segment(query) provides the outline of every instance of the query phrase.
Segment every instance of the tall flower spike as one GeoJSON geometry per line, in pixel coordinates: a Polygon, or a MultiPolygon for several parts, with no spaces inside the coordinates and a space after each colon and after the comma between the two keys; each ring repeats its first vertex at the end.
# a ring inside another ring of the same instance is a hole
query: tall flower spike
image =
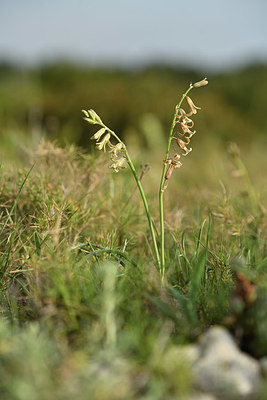
{"type": "Polygon", "coordinates": [[[124,143],[117,137],[115,133],[111,131],[108,127],[105,126],[96,112],[92,109],[88,110],[82,110],[83,114],[85,115],[84,119],[89,123],[94,125],[95,124],[100,126],[100,129],[90,138],[96,141],[96,146],[98,150],[106,151],[106,147],[107,145],[111,150],[108,152],[111,153],[110,158],[113,163],[109,167],[118,173],[120,169],[124,169],[128,166],[123,164],[128,160],[126,157],[126,147],[124,143]],[[111,137],[115,138],[117,142],[116,144],[112,144],[110,140],[111,137]],[[123,155],[120,153],[124,153],[123,155]]]}

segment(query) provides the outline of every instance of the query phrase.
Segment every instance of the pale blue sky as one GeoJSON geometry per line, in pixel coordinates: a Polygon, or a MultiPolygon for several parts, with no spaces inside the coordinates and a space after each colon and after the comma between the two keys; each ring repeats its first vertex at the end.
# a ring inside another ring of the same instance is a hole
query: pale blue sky
{"type": "Polygon", "coordinates": [[[255,59],[267,61],[267,0],[193,0],[189,1],[171,0],[6,0],[0,0],[0,60],[9,57],[20,62],[33,63],[55,58],[65,58],[93,63],[110,63],[120,65],[134,65],[155,60],[198,66],[205,69],[230,67],[255,59]]]}

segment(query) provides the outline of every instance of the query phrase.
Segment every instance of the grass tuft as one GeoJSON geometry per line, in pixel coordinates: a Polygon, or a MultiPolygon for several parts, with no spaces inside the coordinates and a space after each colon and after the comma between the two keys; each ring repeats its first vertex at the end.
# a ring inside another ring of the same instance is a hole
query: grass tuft
{"type": "MultiPolygon", "coordinates": [[[[141,203],[127,172],[118,175],[115,185],[98,156],[86,154],[73,146],[62,148],[51,142],[42,142],[38,150],[29,156],[29,162],[35,168],[16,170],[6,162],[1,168],[0,203],[1,222],[0,279],[0,371],[2,378],[0,384],[1,398],[8,400],[89,399],[133,399],[180,398],[190,392],[192,383],[189,366],[179,358],[180,345],[195,341],[199,334],[215,323],[224,325],[234,334],[243,349],[256,357],[262,357],[267,352],[266,299],[267,287],[266,274],[267,260],[265,235],[266,225],[263,204],[265,193],[259,191],[260,183],[256,180],[253,189],[247,187],[254,181],[228,175],[231,161],[225,152],[225,167],[217,174],[223,185],[207,179],[205,188],[190,187],[178,200],[175,184],[170,182],[165,208],[166,228],[166,278],[162,286],[160,274],[155,270],[148,244],[152,245],[141,203]]],[[[147,194],[153,212],[158,204],[150,189],[147,194]]],[[[211,172],[203,166],[202,176],[211,172]]],[[[183,183],[179,181],[177,190],[180,194],[183,183]]],[[[155,220],[155,232],[159,227],[159,221],[155,220]]],[[[150,171],[152,181],[156,172],[150,171]]]]}

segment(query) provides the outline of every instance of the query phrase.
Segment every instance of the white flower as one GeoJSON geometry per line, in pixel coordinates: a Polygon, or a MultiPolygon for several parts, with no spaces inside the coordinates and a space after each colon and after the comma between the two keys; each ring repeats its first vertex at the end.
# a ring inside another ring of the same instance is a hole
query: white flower
{"type": "Polygon", "coordinates": [[[96,146],[99,149],[97,150],[101,150],[103,149],[105,153],[106,149],[105,148],[107,143],[108,143],[109,140],[111,135],[109,133],[107,134],[106,134],[102,141],[97,143],[96,146]]]}
{"type": "Polygon", "coordinates": [[[115,145],[109,144],[109,145],[111,148],[110,153],[112,153],[112,156],[118,157],[118,153],[124,152],[125,148],[125,147],[124,143],[120,142],[119,142],[115,145]]]}
{"type": "Polygon", "coordinates": [[[113,158],[113,162],[114,161],[112,165],[111,164],[109,168],[113,169],[114,172],[119,172],[120,169],[123,169],[127,167],[122,164],[124,164],[126,160],[125,157],[118,158],[115,162],[113,158]]]}
{"type": "Polygon", "coordinates": [[[104,128],[102,128],[98,130],[91,138],[93,140],[94,140],[98,141],[105,132],[107,130],[104,128]]]}

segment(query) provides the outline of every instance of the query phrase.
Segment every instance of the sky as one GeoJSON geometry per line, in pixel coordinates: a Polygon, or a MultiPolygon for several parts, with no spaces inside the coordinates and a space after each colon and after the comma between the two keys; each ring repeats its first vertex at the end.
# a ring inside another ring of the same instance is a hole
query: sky
{"type": "Polygon", "coordinates": [[[267,62],[267,0],[162,0],[8,0],[0,0],[0,60],[14,60],[20,64],[34,64],[57,59],[64,59],[95,64],[126,66],[136,66],[156,62],[176,64],[210,70],[221,70],[231,68],[255,61],[267,62]]]}

